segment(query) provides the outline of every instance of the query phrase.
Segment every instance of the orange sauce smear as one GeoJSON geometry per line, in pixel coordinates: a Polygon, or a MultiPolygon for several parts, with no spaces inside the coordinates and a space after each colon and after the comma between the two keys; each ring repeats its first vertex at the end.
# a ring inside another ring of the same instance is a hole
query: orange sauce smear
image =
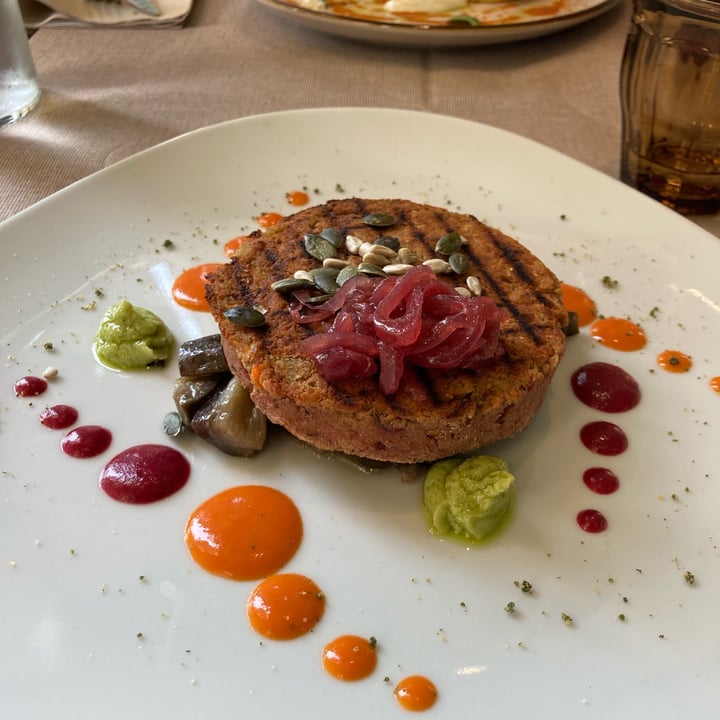
{"type": "Polygon", "coordinates": [[[661,368],[669,372],[676,373],[684,373],[689,371],[692,366],[692,358],[688,355],[679,351],[673,350],[665,350],[657,356],[657,365],[661,368]]]}
{"type": "Polygon", "coordinates": [[[375,669],[377,662],[377,653],[376,644],[374,640],[355,635],[343,635],[328,643],[322,650],[322,661],[323,667],[330,675],[339,680],[348,681],[357,681],[369,676],[375,669]]]}
{"type": "Polygon", "coordinates": [[[210,311],[205,295],[205,287],[208,275],[223,266],[221,263],[206,263],[188,269],[181,273],[175,280],[172,286],[171,293],[174,300],[180,305],[191,310],[202,311],[210,311]]]}
{"type": "Polygon", "coordinates": [[[257,222],[260,227],[265,228],[269,228],[277,224],[281,220],[283,216],[279,213],[275,212],[265,212],[260,214],[257,218],[257,222]]]}
{"type": "Polygon", "coordinates": [[[260,579],[278,571],[292,558],[299,546],[303,535],[302,519],[296,506],[286,494],[269,487],[258,485],[232,487],[211,497],[195,509],[186,523],[185,542],[193,559],[208,572],[235,580],[260,579]]]}
{"type": "Polygon", "coordinates": [[[321,590],[312,580],[301,574],[287,573],[273,575],[262,581],[251,594],[246,607],[247,614],[251,627],[258,633],[269,639],[278,640],[290,640],[310,632],[321,619],[325,608],[325,597],[321,590]]]}
{"type": "Polygon", "coordinates": [[[251,237],[248,235],[242,235],[231,239],[226,242],[223,247],[224,252],[225,256],[230,258],[234,257],[235,253],[243,243],[251,237]]]}
{"type": "Polygon", "coordinates": [[[435,685],[427,677],[420,675],[412,675],[401,680],[395,688],[394,693],[399,704],[407,710],[414,711],[424,711],[430,709],[436,702],[438,693],[435,685]]]}
{"type": "Polygon", "coordinates": [[[309,196],[307,192],[300,190],[294,190],[286,193],[286,199],[289,204],[295,206],[299,206],[306,205],[309,201],[309,196]]]}
{"type": "Polygon", "coordinates": [[[597,307],[595,301],[581,289],[565,283],[560,284],[563,303],[565,308],[569,312],[573,312],[577,315],[578,325],[581,327],[591,324],[597,317],[597,307]]]}
{"type": "Polygon", "coordinates": [[[605,346],[615,350],[628,352],[642,349],[647,344],[647,338],[642,328],[638,325],[627,319],[615,317],[597,319],[590,328],[590,333],[593,339],[605,346]]]}
{"type": "Polygon", "coordinates": [[[712,390],[718,393],[720,393],[720,376],[716,376],[712,378],[711,377],[709,384],[712,390]]]}

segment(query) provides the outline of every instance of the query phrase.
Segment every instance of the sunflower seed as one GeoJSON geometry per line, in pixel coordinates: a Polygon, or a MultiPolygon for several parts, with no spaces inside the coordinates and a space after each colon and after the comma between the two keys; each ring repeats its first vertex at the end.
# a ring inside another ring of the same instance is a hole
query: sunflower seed
{"type": "Polygon", "coordinates": [[[356,255],[359,253],[359,249],[364,241],[356,236],[351,235],[347,235],[345,239],[345,246],[349,253],[356,255]]]}
{"type": "Polygon", "coordinates": [[[412,264],[400,263],[395,263],[389,264],[383,267],[384,272],[388,275],[395,276],[403,275],[414,267],[412,264]]]}
{"type": "Polygon", "coordinates": [[[417,262],[418,258],[416,253],[410,249],[406,247],[402,247],[398,249],[397,260],[403,264],[414,264],[417,262]]]}
{"type": "Polygon", "coordinates": [[[448,262],[440,258],[432,258],[425,261],[422,264],[431,268],[432,271],[436,274],[441,274],[446,273],[450,271],[450,266],[448,262]]]}
{"type": "Polygon", "coordinates": [[[323,262],[323,267],[328,268],[341,269],[349,264],[349,261],[341,258],[326,258],[323,262]]]}
{"type": "Polygon", "coordinates": [[[388,258],[378,253],[370,252],[362,255],[362,262],[379,266],[377,267],[382,267],[386,265],[390,262],[388,258]]]}
{"type": "Polygon", "coordinates": [[[468,276],[466,279],[466,284],[472,295],[478,296],[482,295],[482,287],[479,279],[475,276],[468,276]]]}
{"type": "Polygon", "coordinates": [[[463,286],[459,286],[454,288],[457,293],[458,294],[464,297],[470,297],[473,295],[472,294],[468,288],[463,286]]]}
{"type": "Polygon", "coordinates": [[[309,271],[305,270],[298,270],[293,273],[293,278],[298,279],[304,279],[311,283],[313,282],[313,277],[309,271]]]}

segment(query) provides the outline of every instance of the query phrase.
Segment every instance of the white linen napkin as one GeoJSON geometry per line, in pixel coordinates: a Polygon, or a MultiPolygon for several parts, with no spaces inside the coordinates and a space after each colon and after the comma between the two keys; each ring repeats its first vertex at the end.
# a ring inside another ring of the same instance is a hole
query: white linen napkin
{"type": "Polygon", "coordinates": [[[53,26],[76,27],[86,26],[105,27],[177,27],[182,25],[192,9],[192,0],[154,0],[156,6],[161,13],[157,16],[152,16],[139,11],[126,2],[106,2],[98,0],[19,0],[21,11],[27,28],[34,29],[53,26]]]}

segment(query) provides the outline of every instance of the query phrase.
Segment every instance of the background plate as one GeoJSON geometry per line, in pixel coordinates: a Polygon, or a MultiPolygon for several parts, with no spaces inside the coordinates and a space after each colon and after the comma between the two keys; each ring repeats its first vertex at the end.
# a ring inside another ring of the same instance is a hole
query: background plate
{"type": "Polygon", "coordinates": [[[313,9],[300,0],[258,0],[263,6],[307,28],[346,38],[401,47],[442,48],[477,46],[499,44],[548,35],[590,20],[614,7],[621,0],[563,0],[556,2],[545,0],[528,0],[528,2],[476,3],[472,5],[472,15],[482,23],[479,27],[460,24],[445,25],[452,15],[467,14],[469,9],[410,20],[384,13],[381,2],[371,1],[342,4],[342,14],[313,9]]]}
{"type": "Polygon", "coordinates": [[[0,456],[2,559],[0,566],[0,692],[3,716],[14,720],[157,717],[185,720],[208,716],[348,718],[406,717],[393,698],[394,683],[408,673],[425,673],[436,682],[441,696],[428,717],[452,718],[480,706],[483,715],[508,718],[709,717],[720,704],[715,622],[719,589],[717,449],[720,397],[709,388],[709,377],[720,375],[720,329],[717,239],[649,199],[551,150],[503,131],[459,119],[394,110],[320,109],[251,117],[195,132],[123,161],[49,198],[0,225],[0,259],[4,291],[0,322],[4,358],[0,372],[0,456]],[[603,314],[628,316],[645,326],[650,344],[639,353],[618,353],[595,345],[585,331],[572,339],[543,407],[527,432],[490,450],[506,458],[518,480],[514,518],[493,543],[470,548],[430,536],[421,507],[421,483],[402,483],[394,470],[364,475],[279,437],[253,460],[231,459],[189,435],[177,442],[194,469],[182,491],[153,506],[129,506],[110,501],[97,486],[98,471],[113,454],[138,442],[172,442],[161,432],[176,368],[140,373],[110,372],[94,361],[90,347],[104,308],[124,297],[164,317],[179,342],[215,330],[208,316],[174,306],[168,292],[175,275],[192,264],[222,259],[223,241],[255,228],[260,211],[290,212],[284,193],[305,186],[317,203],[337,196],[400,197],[468,211],[517,237],[550,265],[561,278],[590,292],[603,314]],[[210,576],[193,563],[182,542],[185,520],[200,502],[227,486],[259,482],[284,490],[296,501],[305,521],[305,539],[286,570],[309,574],[327,594],[327,613],[313,634],[289,643],[261,642],[245,621],[244,604],[254,585],[210,576]],[[631,437],[626,454],[600,463],[577,439],[581,424],[604,416],[578,403],[568,385],[571,372],[590,359],[618,363],[637,378],[644,394],[640,407],[615,419],[631,437]],[[61,434],[40,426],[37,415],[46,404],[75,404],[82,424],[103,423],[113,431],[113,446],[99,458],[75,461],[59,451],[61,434]],[[350,632],[379,639],[379,669],[368,680],[351,685],[333,681],[320,667],[320,649],[334,636],[350,632]],[[620,474],[621,490],[612,496],[594,496],[580,481],[584,468],[604,463],[620,474]],[[13,382],[25,374],[40,374],[50,365],[60,370],[46,394],[34,400],[13,397],[13,382]],[[656,369],[655,356],[667,347],[692,354],[693,371],[677,376],[656,369]],[[588,505],[603,510],[611,523],[605,534],[589,535],[576,528],[575,514],[588,505]],[[523,579],[533,584],[532,595],[517,589],[523,579]],[[618,281],[614,290],[602,285],[604,275],[618,281]]]}

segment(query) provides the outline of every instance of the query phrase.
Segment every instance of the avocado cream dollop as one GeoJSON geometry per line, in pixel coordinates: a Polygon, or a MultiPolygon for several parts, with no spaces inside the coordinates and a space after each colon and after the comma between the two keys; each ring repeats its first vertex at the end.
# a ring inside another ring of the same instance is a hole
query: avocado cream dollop
{"type": "Polygon", "coordinates": [[[154,365],[162,365],[169,356],[173,345],[173,337],[163,321],[150,310],[132,305],[129,301],[124,299],[106,311],[96,335],[95,352],[98,359],[105,365],[114,369],[126,370],[143,368],[154,365]]]}
{"type": "Polygon", "coordinates": [[[513,494],[514,477],[502,458],[486,455],[467,458],[451,458],[434,463],[426,474],[424,489],[424,504],[431,517],[433,533],[445,536],[457,536],[465,539],[482,540],[495,530],[509,510],[513,494]]]}

